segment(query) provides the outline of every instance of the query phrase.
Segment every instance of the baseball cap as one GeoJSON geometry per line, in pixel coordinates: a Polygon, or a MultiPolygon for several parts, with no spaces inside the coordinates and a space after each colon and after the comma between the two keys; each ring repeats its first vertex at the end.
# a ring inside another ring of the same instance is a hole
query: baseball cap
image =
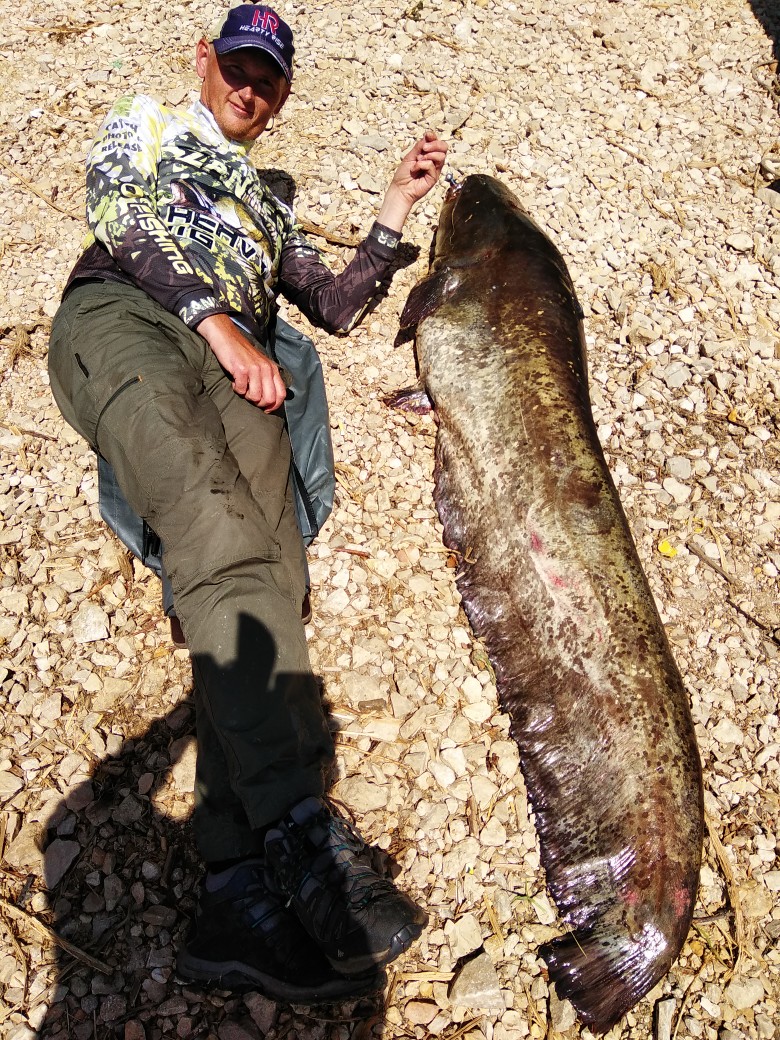
{"type": "Polygon", "coordinates": [[[278,64],[288,82],[292,82],[294,48],[292,30],[273,9],[267,6],[246,3],[231,9],[222,24],[219,34],[212,42],[216,53],[223,54],[240,48],[253,47],[263,50],[278,64]]]}

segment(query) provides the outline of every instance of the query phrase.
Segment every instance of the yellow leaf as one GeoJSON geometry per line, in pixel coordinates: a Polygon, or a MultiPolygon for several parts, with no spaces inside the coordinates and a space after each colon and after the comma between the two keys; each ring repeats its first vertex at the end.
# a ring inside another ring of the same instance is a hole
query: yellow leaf
{"type": "Polygon", "coordinates": [[[677,549],[667,540],[662,540],[658,546],[658,551],[664,556],[671,559],[677,555],[677,549]]]}

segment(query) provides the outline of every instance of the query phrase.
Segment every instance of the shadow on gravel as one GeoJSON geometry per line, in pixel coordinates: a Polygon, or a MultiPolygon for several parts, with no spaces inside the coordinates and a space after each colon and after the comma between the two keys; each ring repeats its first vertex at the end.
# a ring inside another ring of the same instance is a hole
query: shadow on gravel
{"type": "Polygon", "coordinates": [[[270,167],[266,168],[257,168],[257,173],[260,180],[270,189],[272,193],[286,205],[293,209],[297,190],[297,183],[289,172],[276,168],[270,167]]]}
{"type": "MultiPolygon", "coordinates": [[[[369,1040],[383,1035],[384,993],[336,1006],[309,1009],[278,1004],[255,992],[238,993],[189,987],[176,980],[175,954],[185,939],[194,913],[202,867],[196,850],[190,820],[195,767],[195,713],[192,701],[186,698],[170,712],[147,726],[124,726],[125,740],[118,752],[97,764],[77,810],[58,802],[48,823],[45,872],[51,885],[58,851],[76,858],[48,893],[49,909],[38,915],[75,949],[53,946],[46,987],[36,979],[38,998],[24,1002],[36,1031],[21,1029],[19,1040],[130,1040],[201,1037],[217,1040],[280,1040],[285,1037],[312,1040],[349,1036],[369,1040]]],[[[46,879],[17,875],[15,900],[20,902],[46,884],[46,879]]]]}
{"type": "Polygon", "coordinates": [[[750,0],[750,4],[756,17],[773,43],[775,61],[780,61],[780,7],[775,0],[750,0]]]}

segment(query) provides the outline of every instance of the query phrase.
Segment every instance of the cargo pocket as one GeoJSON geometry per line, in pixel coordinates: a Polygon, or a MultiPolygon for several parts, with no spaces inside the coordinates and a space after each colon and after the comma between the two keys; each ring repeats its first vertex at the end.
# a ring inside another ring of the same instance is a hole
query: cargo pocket
{"type": "Polygon", "coordinates": [[[117,374],[113,349],[118,321],[123,317],[116,300],[102,285],[77,287],[64,301],[54,319],[50,341],[48,364],[52,394],[66,421],[89,442],[92,448],[98,451],[98,429],[104,410],[126,387],[141,378],[134,371],[117,374]]]}
{"type": "Polygon", "coordinates": [[[94,447],[95,413],[94,401],[89,392],[90,371],[77,349],[74,349],[73,318],[67,303],[61,306],[53,322],[48,351],[48,367],[50,387],[53,397],[65,420],[72,427],[94,447]]]}
{"type": "Polygon", "coordinates": [[[142,376],[138,374],[127,379],[116,389],[102,406],[99,411],[96,419],[94,432],[95,442],[97,444],[100,424],[108,408],[126,391],[131,387],[142,382],[142,376]]]}

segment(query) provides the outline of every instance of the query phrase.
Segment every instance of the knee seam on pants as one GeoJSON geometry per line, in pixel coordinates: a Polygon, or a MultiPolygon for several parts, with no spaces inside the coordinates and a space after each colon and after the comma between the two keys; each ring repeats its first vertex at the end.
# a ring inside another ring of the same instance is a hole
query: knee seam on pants
{"type": "MultiPolygon", "coordinates": [[[[281,547],[277,545],[264,547],[261,553],[243,553],[215,559],[210,562],[208,567],[198,571],[191,572],[189,576],[189,583],[195,585],[201,583],[210,573],[230,567],[235,564],[253,561],[258,561],[262,563],[277,563],[281,561],[281,547]]],[[[175,591],[181,591],[176,588],[176,583],[172,581],[175,591]]]]}

